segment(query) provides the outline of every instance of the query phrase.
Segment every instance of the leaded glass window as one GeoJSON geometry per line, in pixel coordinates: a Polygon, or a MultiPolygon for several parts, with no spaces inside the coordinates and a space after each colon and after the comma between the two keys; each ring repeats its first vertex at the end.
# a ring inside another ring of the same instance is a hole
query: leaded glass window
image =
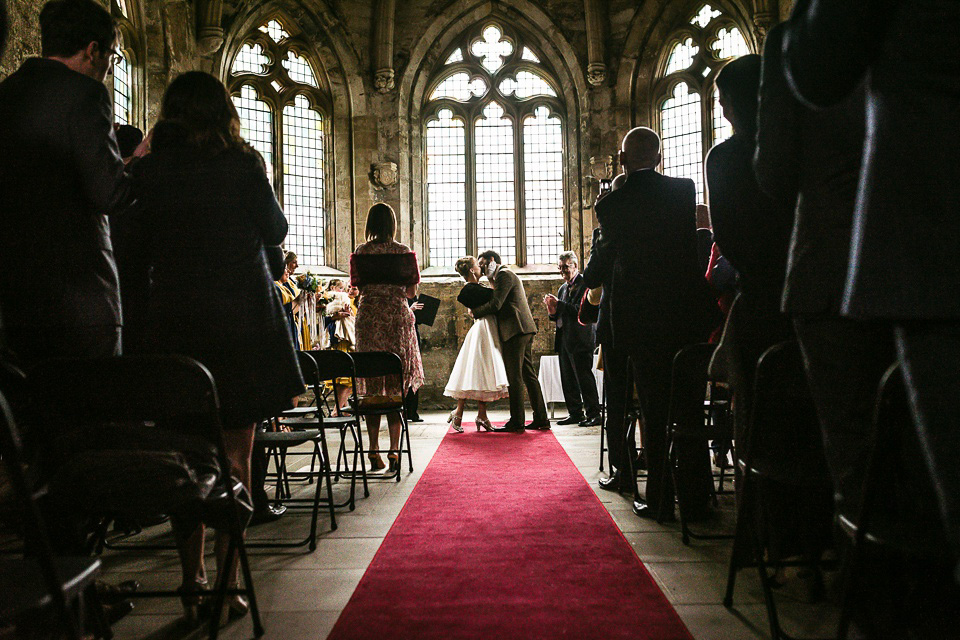
{"type": "Polygon", "coordinates": [[[304,43],[298,36],[295,27],[280,18],[272,18],[250,33],[237,51],[232,64],[229,86],[241,120],[243,138],[263,156],[269,178],[290,225],[284,247],[297,253],[301,264],[314,267],[326,264],[327,237],[330,222],[329,163],[329,105],[328,94],[304,43]]]}
{"type": "Polygon", "coordinates": [[[119,52],[114,61],[113,76],[114,122],[128,126],[133,121],[132,112],[133,95],[132,76],[132,67],[127,57],[123,52],[119,52]]]}
{"type": "Polygon", "coordinates": [[[707,3],[698,7],[672,37],[666,50],[657,92],[656,109],[663,145],[663,172],[668,175],[693,179],[701,202],[704,198],[703,158],[712,146],[730,137],[733,133],[731,125],[723,118],[714,79],[725,61],[750,53],[750,47],[737,25],[720,11],[707,3]]]}
{"type": "Polygon", "coordinates": [[[522,37],[499,23],[485,23],[467,31],[451,48],[430,84],[425,105],[426,201],[429,265],[436,267],[451,267],[459,257],[492,248],[509,264],[553,264],[564,247],[565,213],[564,176],[564,124],[558,86],[552,71],[522,37]]]}

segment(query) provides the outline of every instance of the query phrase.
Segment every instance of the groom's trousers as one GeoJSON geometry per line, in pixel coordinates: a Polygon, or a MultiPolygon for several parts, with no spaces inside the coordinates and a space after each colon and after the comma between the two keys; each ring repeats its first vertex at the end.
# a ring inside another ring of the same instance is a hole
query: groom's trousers
{"type": "Polygon", "coordinates": [[[520,425],[525,424],[524,386],[531,402],[534,422],[546,422],[548,417],[542,393],[533,360],[533,339],[535,334],[519,334],[503,342],[501,346],[501,351],[507,375],[509,387],[510,415],[510,420],[520,425]]]}

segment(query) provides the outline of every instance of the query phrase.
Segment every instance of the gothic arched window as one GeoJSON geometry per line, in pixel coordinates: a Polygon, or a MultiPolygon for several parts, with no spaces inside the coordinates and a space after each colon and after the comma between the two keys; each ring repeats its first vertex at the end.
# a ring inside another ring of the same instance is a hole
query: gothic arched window
{"type": "Polygon", "coordinates": [[[330,103],[315,62],[310,58],[306,44],[288,29],[289,25],[274,17],[247,35],[234,58],[228,85],[242,123],[242,135],[264,158],[268,175],[290,225],[285,246],[298,254],[300,263],[309,266],[325,265],[329,216],[329,191],[330,103]]]}
{"type": "Polygon", "coordinates": [[[466,32],[448,52],[428,88],[425,107],[426,206],[430,266],[451,266],[461,256],[489,249],[496,250],[507,264],[552,264],[564,247],[564,125],[557,83],[548,67],[522,37],[496,22],[488,22],[466,32]]]}
{"type": "Polygon", "coordinates": [[[127,0],[113,0],[111,7],[112,14],[117,22],[120,36],[114,61],[112,87],[114,110],[114,122],[137,126],[140,120],[137,116],[138,101],[135,92],[137,85],[135,64],[138,60],[136,30],[134,26],[134,18],[127,0]]]}
{"type": "Polygon", "coordinates": [[[732,129],[723,117],[715,82],[716,75],[726,60],[750,53],[749,47],[738,26],[721,12],[704,3],[668,41],[656,91],[656,108],[663,145],[663,174],[693,179],[697,186],[698,197],[702,202],[704,195],[702,164],[706,154],[713,145],[732,136],[732,129]]]}

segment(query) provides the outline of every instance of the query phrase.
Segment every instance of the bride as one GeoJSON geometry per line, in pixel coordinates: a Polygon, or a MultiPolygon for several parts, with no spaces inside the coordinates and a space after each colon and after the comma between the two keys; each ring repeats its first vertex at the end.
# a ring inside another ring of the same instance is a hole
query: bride
{"type": "MultiPolygon", "coordinates": [[[[462,418],[467,399],[478,401],[478,409],[475,423],[478,431],[481,427],[488,431],[494,430],[486,414],[486,403],[508,396],[508,379],[500,351],[500,346],[495,316],[490,315],[475,321],[466,336],[445,389],[444,395],[457,399],[457,406],[447,420],[457,432],[463,433],[462,418]]],[[[482,273],[477,261],[473,256],[466,256],[457,261],[455,269],[467,281],[456,300],[471,310],[491,300],[493,290],[478,283],[482,273]]]]}

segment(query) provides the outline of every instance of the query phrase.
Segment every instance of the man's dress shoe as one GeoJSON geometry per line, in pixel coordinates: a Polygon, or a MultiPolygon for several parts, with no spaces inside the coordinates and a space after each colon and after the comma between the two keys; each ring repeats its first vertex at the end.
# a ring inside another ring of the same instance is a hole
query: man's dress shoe
{"type": "Polygon", "coordinates": [[[571,414],[567,417],[557,422],[557,424],[562,426],[567,425],[577,424],[584,420],[584,415],[576,416],[571,414]]]}
{"type": "Polygon", "coordinates": [[[599,485],[601,489],[615,492],[621,490],[622,481],[620,471],[615,471],[607,478],[603,478],[599,480],[599,485]]]}
{"type": "Polygon", "coordinates": [[[675,522],[675,517],[673,513],[663,514],[658,517],[654,509],[649,506],[645,501],[637,499],[633,504],[633,511],[638,517],[646,519],[655,520],[662,523],[675,522]]]}
{"type": "Polygon", "coordinates": [[[500,427],[496,427],[492,430],[496,432],[521,433],[524,432],[524,427],[522,424],[518,424],[509,421],[500,427]]]}
{"type": "Polygon", "coordinates": [[[603,422],[602,418],[599,414],[594,416],[586,418],[578,423],[580,427],[602,426],[603,422]]]}
{"type": "Polygon", "coordinates": [[[266,508],[255,510],[251,519],[249,526],[254,526],[276,521],[286,512],[287,507],[281,504],[269,504],[266,508]]]}
{"type": "Polygon", "coordinates": [[[534,430],[551,430],[551,424],[549,420],[541,421],[536,421],[536,420],[525,426],[525,429],[534,430]]]}

